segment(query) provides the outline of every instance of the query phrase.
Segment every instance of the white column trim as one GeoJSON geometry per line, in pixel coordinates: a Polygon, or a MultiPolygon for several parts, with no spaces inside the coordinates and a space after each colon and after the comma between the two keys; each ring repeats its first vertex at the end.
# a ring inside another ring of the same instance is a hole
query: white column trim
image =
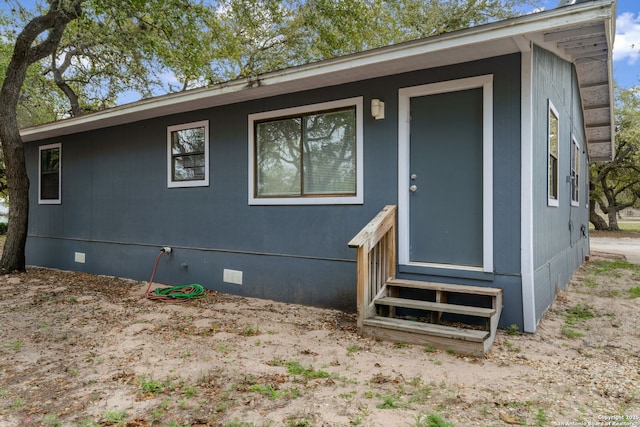
{"type": "Polygon", "coordinates": [[[522,310],[525,332],[535,333],[537,328],[535,308],[534,259],[533,249],[534,245],[533,189],[533,78],[532,74],[533,66],[533,59],[532,48],[527,51],[521,52],[521,269],[522,291],[522,310]]]}

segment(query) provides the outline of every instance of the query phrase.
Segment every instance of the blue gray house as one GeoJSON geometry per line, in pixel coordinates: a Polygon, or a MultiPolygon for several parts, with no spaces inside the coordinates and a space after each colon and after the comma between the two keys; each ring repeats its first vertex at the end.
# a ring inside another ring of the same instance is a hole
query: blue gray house
{"type": "Polygon", "coordinates": [[[361,332],[384,338],[409,340],[413,329],[400,323],[414,320],[437,325],[435,337],[475,341],[475,333],[455,338],[456,321],[469,317],[487,321],[489,331],[514,324],[524,331],[535,333],[537,322],[588,255],[588,162],[610,160],[613,149],[611,52],[614,34],[615,0],[592,0],[494,23],[195,90],[148,99],[101,112],[22,130],[32,192],[26,257],[28,264],[147,280],[160,247],[169,246],[173,251],[162,258],[155,280],[169,284],[197,283],[220,292],[354,311],[357,307],[361,332]]]}

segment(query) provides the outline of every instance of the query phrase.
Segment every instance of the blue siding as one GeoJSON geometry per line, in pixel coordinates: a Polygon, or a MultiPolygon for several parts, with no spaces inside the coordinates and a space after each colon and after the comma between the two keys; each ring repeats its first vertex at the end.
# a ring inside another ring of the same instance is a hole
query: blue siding
{"type": "Polygon", "coordinates": [[[573,273],[582,263],[588,252],[588,173],[584,129],[581,102],[574,69],[572,64],[541,48],[535,46],[533,75],[534,173],[533,193],[534,197],[534,283],[536,303],[536,316],[538,320],[554,300],[558,290],[565,288],[573,273]],[[549,99],[559,112],[559,204],[556,208],[547,205],[547,109],[549,99]],[[571,206],[571,185],[567,178],[570,174],[572,141],[573,135],[582,148],[579,206],[571,206]],[[586,232],[587,236],[583,236],[582,229],[586,232]]]}
{"type": "Polygon", "coordinates": [[[27,144],[26,154],[32,186],[27,260],[29,264],[148,280],[159,248],[168,244],[176,250],[160,264],[156,281],[170,284],[197,283],[223,292],[347,310],[355,310],[356,254],[346,244],[385,204],[397,204],[398,88],[486,74],[494,74],[494,149],[495,273],[460,280],[435,272],[438,281],[505,287],[505,308],[502,325],[522,324],[520,277],[520,55],[511,55],[458,65],[410,73],[169,116],[27,144]],[[363,96],[366,107],[372,97],[385,100],[385,120],[375,121],[364,108],[364,204],[340,206],[248,206],[248,176],[247,115],[254,113],[357,96],[363,96]],[[209,119],[210,133],[210,187],[167,189],[166,156],[166,126],[209,119]],[[62,142],[62,205],[37,205],[37,167],[38,145],[62,142]],[[223,269],[241,270],[244,274],[242,286],[223,283],[223,269]],[[74,263],[74,252],[86,253],[86,264],[74,263]]]}

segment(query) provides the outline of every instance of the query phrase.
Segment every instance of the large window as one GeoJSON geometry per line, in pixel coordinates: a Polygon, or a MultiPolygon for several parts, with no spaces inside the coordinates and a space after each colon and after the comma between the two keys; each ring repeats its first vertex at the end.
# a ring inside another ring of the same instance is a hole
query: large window
{"type": "Polygon", "coordinates": [[[251,156],[250,175],[250,203],[255,204],[361,203],[361,127],[361,98],[252,115],[250,115],[250,150],[251,156]]]}
{"type": "Polygon", "coordinates": [[[61,204],[61,143],[39,146],[39,204],[61,204]]]}
{"type": "Polygon", "coordinates": [[[553,104],[549,100],[548,113],[548,206],[558,206],[559,192],[559,115],[553,104]]]}
{"type": "Polygon", "coordinates": [[[580,162],[581,152],[580,147],[577,141],[573,137],[572,142],[571,169],[571,204],[574,206],[579,206],[580,179],[580,162]]]}
{"type": "Polygon", "coordinates": [[[167,131],[168,161],[168,187],[184,187],[205,186],[209,185],[209,126],[208,121],[196,122],[168,127],[167,131]]]}

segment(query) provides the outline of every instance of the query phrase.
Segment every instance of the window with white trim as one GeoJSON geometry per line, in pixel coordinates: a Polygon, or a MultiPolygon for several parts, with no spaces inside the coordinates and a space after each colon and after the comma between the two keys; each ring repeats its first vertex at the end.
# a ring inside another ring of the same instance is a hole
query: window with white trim
{"type": "Polygon", "coordinates": [[[559,114],[551,101],[549,99],[548,110],[548,206],[558,206],[559,192],[559,114]]]}
{"type": "Polygon", "coordinates": [[[579,206],[580,180],[581,171],[580,170],[580,162],[581,152],[580,147],[578,143],[575,138],[572,138],[571,170],[571,206],[579,206]]]}
{"type": "Polygon", "coordinates": [[[209,121],[195,122],[167,127],[168,173],[168,188],[205,186],[209,186],[209,121]]]}
{"type": "Polygon", "coordinates": [[[39,204],[61,204],[61,143],[39,146],[39,204]]]}
{"type": "Polygon", "coordinates": [[[249,115],[250,166],[250,204],[339,204],[362,203],[362,110],[362,98],[356,98],[301,107],[249,115]]]}

